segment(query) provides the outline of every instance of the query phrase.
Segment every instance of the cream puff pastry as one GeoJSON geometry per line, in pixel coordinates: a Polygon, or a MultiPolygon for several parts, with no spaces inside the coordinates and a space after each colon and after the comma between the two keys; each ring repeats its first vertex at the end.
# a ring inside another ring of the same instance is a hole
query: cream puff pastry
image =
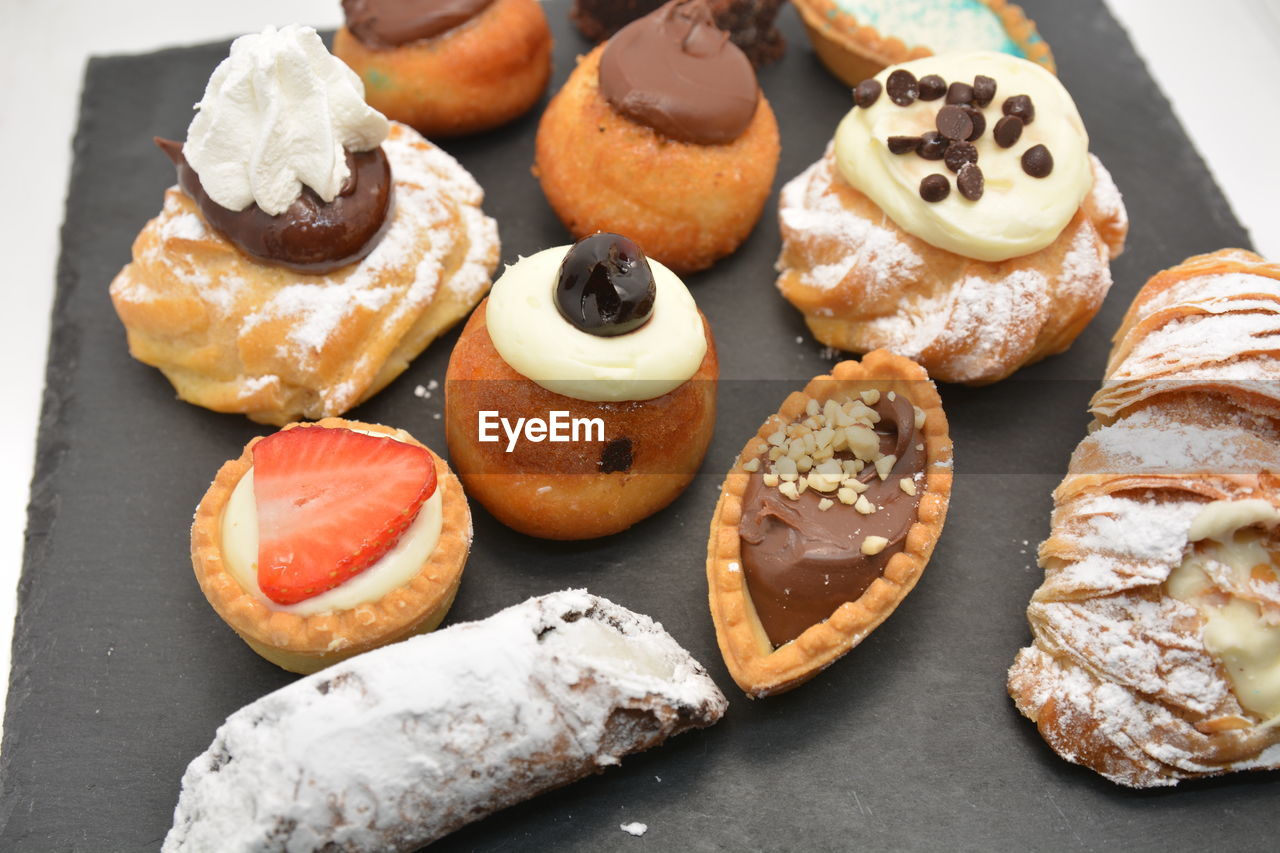
{"type": "Polygon", "coordinates": [[[1088,138],[1073,102],[1055,76],[1032,62],[997,53],[967,53],[925,58],[887,69],[855,89],[855,107],[842,121],[825,156],[784,187],[779,205],[783,247],[778,263],[780,292],[802,312],[812,333],[827,346],[859,352],[882,347],[919,361],[934,379],[975,384],[994,382],[1024,365],[1066,349],[1094,315],[1111,284],[1109,261],[1122,250],[1128,222],[1120,196],[1105,169],[1088,151],[1088,138]]]}

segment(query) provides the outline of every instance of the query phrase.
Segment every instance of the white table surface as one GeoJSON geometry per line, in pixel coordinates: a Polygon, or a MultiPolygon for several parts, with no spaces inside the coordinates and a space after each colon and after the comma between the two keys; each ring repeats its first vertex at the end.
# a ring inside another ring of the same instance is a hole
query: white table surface
{"type": "MultiPolygon", "coordinates": [[[[162,47],[209,41],[295,20],[328,29],[340,23],[339,3],[314,0],[222,0],[212,3],[159,3],[151,0],[0,0],[0,163],[4,163],[9,208],[0,227],[0,256],[10,265],[2,283],[7,301],[0,315],[0,341],[9,341],[7,355],[0,363],[0,388],[11,411],[0,420],[0,665],[6,687],[0,689],[0,715],[7,683],[12,627],[45,366],[58,243],[84,64],[89,55],[152,51],[162,47]]],[[[1270,148],[1280,136],[1280,98],[1280,3],[1275,0],[1107,0],[1172,103],[1174,108],[1262,255],[1280,260],[1280,217],[1273,212],[1280,199],[1280,173],[1270,148]]],[[[809,50],[802,42],[790,50],[809,50]]]]}

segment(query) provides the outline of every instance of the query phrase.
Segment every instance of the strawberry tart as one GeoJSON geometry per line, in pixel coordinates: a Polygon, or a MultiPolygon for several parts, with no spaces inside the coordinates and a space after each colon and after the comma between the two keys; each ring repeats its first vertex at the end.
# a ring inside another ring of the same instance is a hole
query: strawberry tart
{"type": "Polygon", "coordinates": [[[469,510],[460,484],[443,460],[402,430],[330,417],[313,424],[291,424],[275,434],[251,440],[240,457],[224,464],[198,507],[192,529],[192,558],[197,581],[216,612],[259,654],[287,670],[309,673],[361,652],[437,628],[454,599],[473,535],[469,510]]]}

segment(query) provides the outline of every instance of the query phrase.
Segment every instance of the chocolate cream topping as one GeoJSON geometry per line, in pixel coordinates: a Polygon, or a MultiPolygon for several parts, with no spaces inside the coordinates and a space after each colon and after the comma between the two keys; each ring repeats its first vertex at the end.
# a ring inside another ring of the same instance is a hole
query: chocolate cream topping
{"type": "Polygon", "coordinates": [[[749,59],[729,39],[729,34],[716,27],[707,0],[673,0],[654,12],[631,23],[609,40],[600,59],[599,88],[606,101],[621,114],[676,140],[700,144],[728,143],[740,136],[751,123],[759,98],[758,84],[749,59]]]}
{"type": "MultiPolygon", "coordinates": [[[[881,452],[898,457],[888,477],[882,481],[871,464],[857,478],[870,487],[862,494],[879,509],[867,516],[837,501],[827,510],[819,510],[818,501],[835,497],[808,489],[795,501],[764,485],[761,471],[751,475],[743,500],[743,512],[739,528],[743,568],[752,602],[771,642],[777,647],[798,637],[805,629],[830,617],[842,603],[858,599],[877,577],[881,576],[891,556],[903,550],[907,533],[917,518],[922,483],[913,497],[902,490],[899,480],[925,470],[924,438],[914,427],[915,412],[911,403],[899,394],[893,402],[884,397],[872,408],[882,417],[877,427],[881,452]],[[875,556],[864,556],[860,546],[867,536],[885,536],[889,544],[875,556]]],[[[836,458],[853,458],[843,451],[836,458]]]]}
{"type": "Polygon", "coordinates": [[[221,206],[207,195],[196,172],[183,157],[183,143],[158,138],[154,141],[175,164],[180,188],[195,202],[205,221],[242,251],[260,261],[305,273],[323,274],[360,260],[373,250],[391,218],[392,184],[389,164],[381,147],[367,152],[346,153],[350,175],[337,196],[327,203],[306,185],[296,201],[282,214],[272,217],[254,204],[238,212],[221,206]]]}
{"type": "Polygon", "coordinates": [[[342,5],[348,30],[363,44],[373,49],[388,49],[442,34],[472,19],[492,4],[495,0],[343,0],[342,5]]]}

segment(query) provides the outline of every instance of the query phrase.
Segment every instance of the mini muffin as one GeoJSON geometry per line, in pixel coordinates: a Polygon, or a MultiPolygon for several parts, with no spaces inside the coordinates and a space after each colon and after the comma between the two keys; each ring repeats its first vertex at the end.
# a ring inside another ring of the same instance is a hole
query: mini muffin
{"type": "Polygon", "coordinates": [[[710,607],[722,655],[733,678],[748,695],[756,698],[788,691],[811,678],[862,641],[894,611],[919,580],[942,531],[952,486],[952,447],[940,397],[923,368],[909,360],[878,349],[859,362],[842,362],[789,397],[749,440],[725,480],[711,525],[707,563],[710,607]]]}
{"type": "Polygon", "coordinates": [[[192,529],[192,560],[198,584],[215,610],[256,653],[287,670],[308,674],[346,658],[439,626],[455,597],[472,538],[470,514],[462,487],[445,462],[403,430],[329,417],[314,424],[292,424],[267,437],[252,439],[239,457],[223,465],[197,509],[192,529]]]}
{"type": "Polygon", "coordinates": [[[487,130],[509,122],[529,110],[544,93],[551,71],[552,38],[541,5],[535,0],[342,0],[346,24],[335,35],[334,52],[363,78],[369,104],[390,118],[410,125],[429,137],[453,136],[487,130]]]}
{"type": "Polygon", "coordinates": [[[851,86],[891,65],[941,53],[982,50],[997,51],[1036,62],[1052,72],[1057,71],[1051,51],[1020,7],[1004,0],[796,0],[795,5],[821,61],[832,73],[851,86]]]}
{"type": "Polygon", "coordinates": [[[505,524],[528,535],[554,539],[586,539],[617,533],[666,506],[688,486],[700,466],[714,428],[718,363],[710,329],[683,283],[660,263],[649,261],[634,242],[615,234],[596,234],[574,245],[541,251],[510,266],[468,322],[452,354],[446,378],[446,433],[451,458],[469,494],[505,524]]]}
{"type": "Polygon", "coordinates": [[[554,211],[576,239],[601,230],[623,233],[641,243],[648,255],[682,274],[702,269],[735,250],[755,226],[771,188],[780,151],[777,124],[746,56],[714,24],[706,0],[676,0],[628,26],[583,59],[543,114],[537,135],[535,172],[554,211]]]}

